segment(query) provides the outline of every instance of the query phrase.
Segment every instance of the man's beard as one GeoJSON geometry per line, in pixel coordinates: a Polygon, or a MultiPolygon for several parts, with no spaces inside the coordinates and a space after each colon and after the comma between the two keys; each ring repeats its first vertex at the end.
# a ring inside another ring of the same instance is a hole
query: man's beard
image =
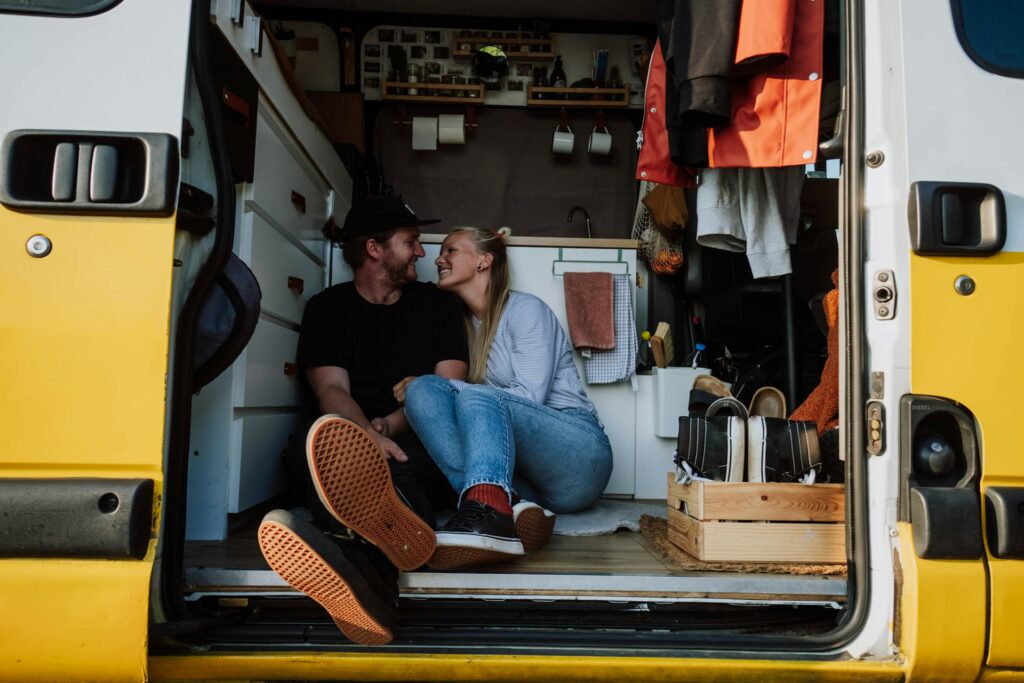
{"type": "Polygon", "coordinates": [[[389,258],[384,261],[384,270],[392,284],[396,286],[403,286],[416,280],[416,275],[414,265],[414,261],[408,261],[401,262],[389,258]]]}

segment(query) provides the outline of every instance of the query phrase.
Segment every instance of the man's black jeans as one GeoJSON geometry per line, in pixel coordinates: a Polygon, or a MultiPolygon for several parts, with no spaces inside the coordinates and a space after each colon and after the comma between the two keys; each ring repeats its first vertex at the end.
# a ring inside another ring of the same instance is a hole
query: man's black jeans
{"type": "MultiPolygon", "coordinates": [[[[453,506],[455,502],[455,493],[422,444],[413,432],[408,432],[393,439],[409,458],[407,462],[388,461],[394,487],[412,510],[432,528],[437,528],[436,512],[453,506]]],[[[304,421],[291,436],[286,454],[286,466],[291,492],[297,504],[308,506],[312,513],[315,525],[325,531],[336,531],[340,525],[320,501],[314,489],[305,451],[306,434],[316,418],[312,418],[304,421]]]]}

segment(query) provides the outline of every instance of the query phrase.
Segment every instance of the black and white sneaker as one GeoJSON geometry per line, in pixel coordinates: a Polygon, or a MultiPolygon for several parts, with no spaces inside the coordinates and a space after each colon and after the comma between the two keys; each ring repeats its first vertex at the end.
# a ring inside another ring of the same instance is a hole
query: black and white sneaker
{"type": "Polygon", "coordinates": [[[733,482],[743,481],[746,455],[746,420],[738,417],[719,415],[711,417],[693,417],[683,416],[679,418],[679,430],[675,460],[678,470],[690,478],[702,478],[716,481],[733,482]]]}
{"type": "Polygon", "coordinates": [[[397,574],[391,575],[391,583],[395,585],[382,596],[373,586],[375,577],[352,551],[348,552],[333,539],[306,521],[286,510],[273,510],[265,515],[258,530],[259,547],[270,568],[293,587],[315,600],[328,612],[341,632],[352,641],[365,645],[382,645],[391,642],[397,622],[394,600],[397,595],[397,574]]]}
{"type": "Polygon", "coordinates": [[[513,505],[513,520],[516,534],[521,541],[525,552],[530,553],[541,549],[550,541],[556,521],[556,514],[530,501],[522,500],[513,505]]]}
{"type": "Polygon", "coordinates": [[[452,569],[477,564],[508,561],[525,554],[522,542],[516,535],[513,517],[502,513],[489,506],[474,500],[465,500],[454,515],[436,534],[436,547],[433,555],[427,564],[434,569],[452,569]]]}
{"type": "Polygon", "coordinates": [[[816,474],[821,469],[821,457],[815,422],[800,421],[754,416],[747,420],[747,480],[751,482],[793,482],[814,483],[816,474]]]}

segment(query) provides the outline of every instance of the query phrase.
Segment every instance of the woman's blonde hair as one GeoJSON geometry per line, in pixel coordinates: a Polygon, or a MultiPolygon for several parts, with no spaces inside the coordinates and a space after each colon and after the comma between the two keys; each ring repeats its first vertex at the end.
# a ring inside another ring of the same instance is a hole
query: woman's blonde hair
{"type": "Polygon", "coordinates": [[[452,230],[448,235],[467,234],[479,254],[491,254],[493,258],[490,267],[491,273],[486,296],[486,308],[478,329],[473,323],[473,317],[467,306],[463,306],[465,327],[469,343],[470,359],[468,381],[472,383],[483,383],[486,372],[487,360],[510,290],[510,277],[507,258],[506,240],[510,232],[507,227],[496,231],[472,227],[461,227],[452,230]]]}

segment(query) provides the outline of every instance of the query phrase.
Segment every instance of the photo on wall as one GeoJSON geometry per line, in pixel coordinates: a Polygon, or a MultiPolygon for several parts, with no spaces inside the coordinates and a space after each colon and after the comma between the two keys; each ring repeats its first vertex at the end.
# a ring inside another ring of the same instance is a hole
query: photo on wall
{"type": "Polygon", "coordinates": [[[378,42],[385,43],[390,42],[394,42],[395,38],[395,34],[394,29],[378,29],[378,42]]]}
{"type": "Polygon", "coordinates": [[[432,44],[436,45],[442,43],[442,36],[441,31],[433,30],[425,30],[424,33],[424,42],[428,44],[432,44]]]}
{"type": "Polygon", "coordinates": [[[381,46],[378,44],[368,44],[370,43],[364,45],[364,56],[367,58],[379,59],[381,56],[381,46]]]}
{"type": "Polygon", "coordinates": [[[380,62],[370,61],[364,62],[364,68],[365,72],[370,73],[380,73],[381,69],[381,65],[380,62]]]}
{"type": "Polygon", "coordinates": [[[515,63],[515,76],[531,78],[533,75],[533,65],[529,63],[515,63]]]}
{"type": "Polygon", "coordinates": [[[420,45],[415,45],[410,47],[410,57],[413,59],[422,59],[426,58],[427,54],[427,47],[420,45]]]}
{"type": "Polygon", "coordinates": [[[414,30],[404,30],[404,29],[400,31],[401,37],[401,43],[415,43],[419,42],[419,32],[414,30]]]}
{"type": "Polygon", "coordinates": [[[433,49],[433,55],[432,55],[434,59],[449,59],[451,55],[450,54],[450,48],[447,46],[434,46],[433,49]]]}
{"type": "Polygon", "coordinates": [[[376,77],[365,77],[364,80],[364,89],[380,89],[380,79],[376,77]]]}

